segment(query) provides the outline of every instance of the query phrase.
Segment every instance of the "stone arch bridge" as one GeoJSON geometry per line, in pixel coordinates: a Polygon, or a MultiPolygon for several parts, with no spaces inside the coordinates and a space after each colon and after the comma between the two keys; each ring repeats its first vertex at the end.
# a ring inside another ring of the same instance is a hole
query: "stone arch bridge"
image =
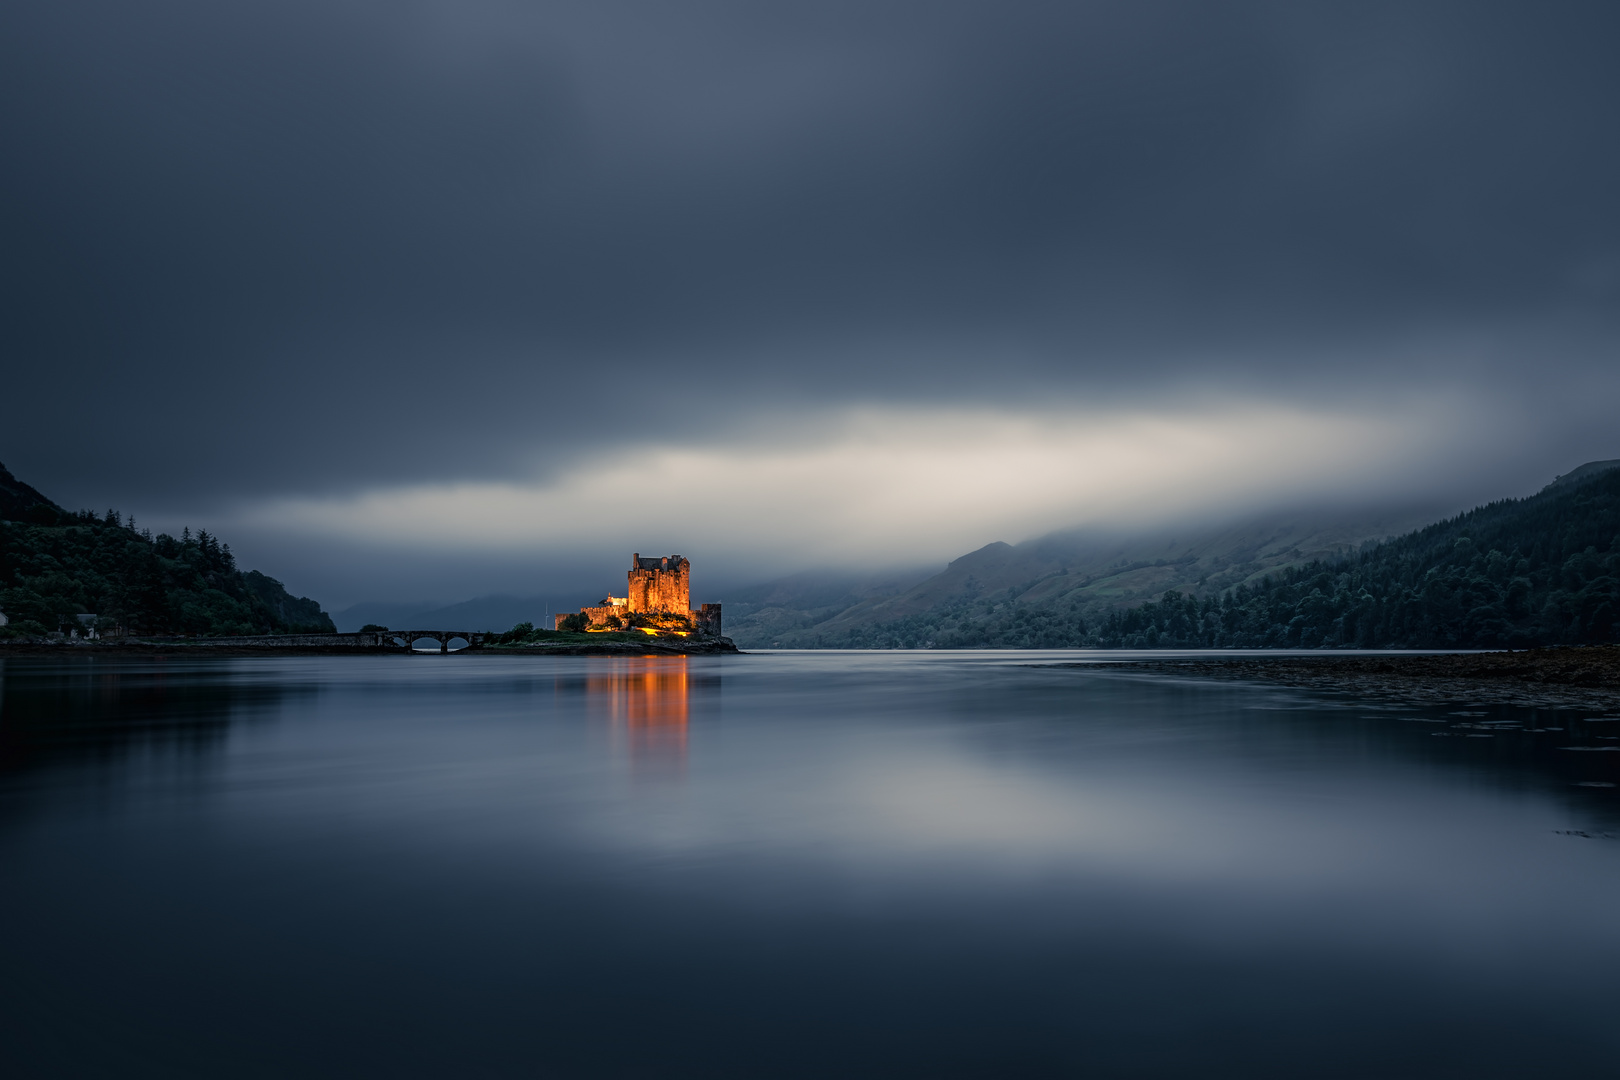
{"type": "Polygon", "coordinates": [[[473,648],[481,645],[488,639],[499,635],[483,632],[438,630],[381,631],[371,636],[378,638],[377,646],[383,647],[394,646],[413,651],[416,642],[427,638],[438,643],[438,652],[442,654],[450,652],[450,641],[459,638],[466,642],[465,648],[473,648]]]}

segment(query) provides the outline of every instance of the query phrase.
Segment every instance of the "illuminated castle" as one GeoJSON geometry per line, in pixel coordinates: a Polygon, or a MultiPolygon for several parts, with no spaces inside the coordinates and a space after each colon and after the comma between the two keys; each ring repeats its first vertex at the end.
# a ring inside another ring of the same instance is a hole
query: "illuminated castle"
{"type": "Polygon", "coordinates": [[[600,605],[582,608],[577,615],[558,615],[555,619],[555,629],[582,629],[596,632],[634,628],[649,634],[667,633],[719,637],[721,633],[721,604],[705,604],[695,611],[690,608],[690,561],[683,556],[673,555],[660,558],[644,558],[633,554],[627,582],[627,596],[621,597],[607,596],[600,605]]]}

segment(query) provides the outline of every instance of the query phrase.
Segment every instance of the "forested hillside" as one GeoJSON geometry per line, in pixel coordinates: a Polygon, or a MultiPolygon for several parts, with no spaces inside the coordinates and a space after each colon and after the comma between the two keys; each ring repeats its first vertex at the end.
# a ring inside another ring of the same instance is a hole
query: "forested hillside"
{"type": "Polygon", "coordinates": [[[1030,604],[1024,590],[957,596],[919,613],[873,625],[854,626],[813,643],[826,647],[874,648],[1051,647],[1493,647],[1612,641],[1620,608],[1620,473],[1610,461],[1583,466],[1530,498],[1497,502],[1383,542],[1369,542],[1352,554],[1281,566],[1232,586],[1214,574],[1200,584],[1168,590],[1156,601],[1101,612],[1079,599],[1030,604]]]}
{"type": "Polygon", "coordinates": [[[291,597],[279,582],[255,571],[238,571],[229,548],[205,532],[184,531],[180,538],[140,531],[111,510],[104,515],[66,512],[0,467],[0,611],[9,619],[0,636],[27,637],[80,629],[79,614],[94,613],[101,628],[119,627],[136,634],[191,634],[213,636],[269,632],[333,632],[333,623],[314,600],[291,597]]]}
{"type": "Polygon", "coordinates": [[[1292,569],[1258,583],[1203,598],[1172,592],[1159,601],[1110,616],[1087,637],[1097,645],[1136,647],[1382,647],[1473,648],[1605,642],[1613,639],[1620,607],[1620,472],[1609,463],[1610,468],[1562,478],[1535,497],[1491,504],[1365,551],[1353,559],[1292,569]]]}

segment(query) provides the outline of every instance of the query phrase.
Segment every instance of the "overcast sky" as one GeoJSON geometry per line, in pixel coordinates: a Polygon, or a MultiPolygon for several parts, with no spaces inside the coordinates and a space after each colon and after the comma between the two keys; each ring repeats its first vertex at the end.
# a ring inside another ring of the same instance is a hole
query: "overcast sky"
{"type": "Polygon", "coordinates": [[[551,578],[624,569],[630,552],[682,551],[726,580],[770,575],[772,565],[887,565],[932,560],[1078,523],[1147,524],[1214,510],[1301,498],[1470,500],[1526,493],[1583,460],[1620,456],[1620,7],[1612,3],[992,2],[486,2],[55,0],[0,7],[0,403],[0,462],[68,506],[119,507],[154,525],[218,528],[250,563],[329,604],[546,589],[551,578]]]}

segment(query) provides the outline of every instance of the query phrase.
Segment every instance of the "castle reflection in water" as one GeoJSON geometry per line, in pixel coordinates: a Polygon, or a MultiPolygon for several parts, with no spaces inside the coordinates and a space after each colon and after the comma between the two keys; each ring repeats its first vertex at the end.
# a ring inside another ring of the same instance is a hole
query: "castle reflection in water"
{"type": "Polygon", "coordinates": [[[687,657],[643,657],[605,660],[603,670],[587,672],[583,683],[587,713],[595,721],[606,723],[628,751],[634,764],[656,767],[680,766],[685,762],[688,746],[688,733],[695,701],[699,708],[718,694],[718,674],[695,676],[689,669],[687,657]]]}

